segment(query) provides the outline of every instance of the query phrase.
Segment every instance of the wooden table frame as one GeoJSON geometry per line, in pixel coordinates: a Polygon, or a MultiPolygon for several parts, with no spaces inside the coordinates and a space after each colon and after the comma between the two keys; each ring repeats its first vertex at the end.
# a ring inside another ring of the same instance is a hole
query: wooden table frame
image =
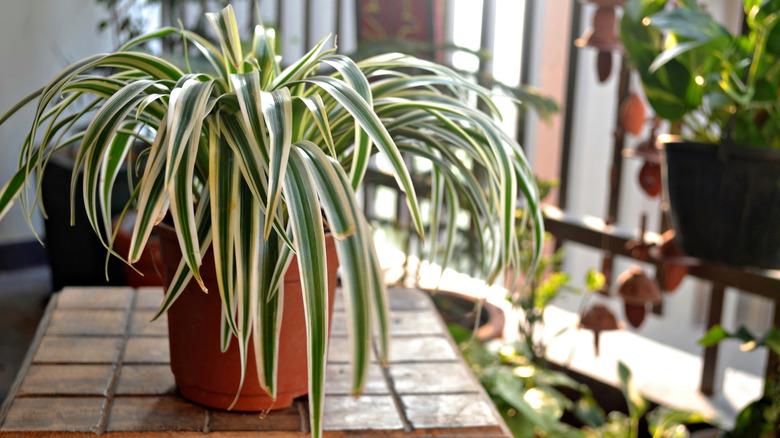
{"type": "MultiPolygon", "coordinates": [[[[167,326],[165,321],[148,323],[163,294],[158,288],[68,288],[52,297],[17,378],[0,410],[0,436],[199,436],[205,434],[212,436],[309,436],[308,405],[305,398],[297,400],[292,407],[272,412],[262,421],[256,414],[233,413],[208,409],[185,401],[178,396],[168,362],[167,326]]],[[[391,323],[391,357],[388,367],[381,367],[373,358],[364,394],[356,399],[349,394],[349,362],[343,304],[338,298],[335,306],[327,374],[324,426],[326,436],[460,436],[487,437],[510,436],[507,427],[460,356],[427,294],[417,290],[395,289],[390,291],[391,323]]]]}

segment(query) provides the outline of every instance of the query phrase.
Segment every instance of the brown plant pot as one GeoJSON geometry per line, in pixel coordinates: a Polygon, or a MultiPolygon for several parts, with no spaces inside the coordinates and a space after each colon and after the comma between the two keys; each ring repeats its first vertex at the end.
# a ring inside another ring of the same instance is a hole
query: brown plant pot
{"type": "MultiPolygon", "coordinates": [[[[139,260],[131,266],[122,263],[127,284],[133,288],[163,286],[164,267],[160,247],[159,237],[154,232],[149,238],[139,260]]],[[[121,221],[119,216],[115,217],[112,225],[114,229],[118,228],[113,248],[124,257],[128,256],[131,244],[133,228],[138,214],[130,209],[121,221]]]]}
{"type": "MultiPolygon", "coordinates": [[[[437,290],[428,292],[446,324],[456,324],[471,331],[477,321],[475,312],[478,298],[457,292],[451,291],[437,290]]],[[[505,323],[505,317],[502,309],[484,300],[482,304],[482,309],[476,335],[479,340],[486,341],[502,337],[505,323]]]]}
{"type": "MultiPolygon", "coordinates": [[[[168,311],[168,319],[171,366],[180,394],[184,397],[199,404],[220,409],[227,409],[233,401],[239,386],[241,365],[236,337],[232,337],[228,350],[224,354],[220,350],[220,333],[221,301],[219,296],[212,250],[208,249],[204,257],[200,272],[209,293],[204,293],[193,280],[168,311]]],[[[290,406],[295,398],[308,393],[308,378],[306,328],[297,258],[294,257],[285,277],[284,290],[284,303],[279,345],[278,395],[275,403],[260,387],[253,359],[254,353],[253,344],[250,337],[248,354],[249,362],[240,396],[232,410],[257,412],[272,409],[279,409],[290,406]]],[[[167,284],[177,268],[181,255],[174,229],[166,225],[156,227],[160,237],[167,284]]],[[[338,261],[333,236],[327,236],[326,251],[328,270],[329,320],[332,315],[333,302],[337,281],[338,261]]]]}

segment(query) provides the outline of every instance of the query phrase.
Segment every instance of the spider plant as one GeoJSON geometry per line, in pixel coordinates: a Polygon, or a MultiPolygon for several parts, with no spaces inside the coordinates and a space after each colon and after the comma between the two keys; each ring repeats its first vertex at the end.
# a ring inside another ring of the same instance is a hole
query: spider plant
{"type": "Polygon", "coordinates": [[[400,54],[377,56],[357,63],[335,52],[324,39],[301,58],[282,70],[271,30],[257,25],[249,49],[243,48],[231,6],[206,16],[217,34],[218,45],[186,29],[163,28],[131,40],[115,52],[91,56],[67,67],[46,85],[18,103],[0,118],[0,124],[26,105],[38,101],[32,125],[22,147],[18,170],[0,193],[0,213],[5,214],[14,200],[20,199],[28,221],[36,208],[40,179],[54,150],[80,142],[70,191],[73,205],[77,173],[83,168],[83,200],[90,223],[110,253],[130,263],[138,259],[156,222],[170,212],[183,256],[157,315],[169,309],[189,281],[196,281],[205,289],[198,271],[206,248],[213,248],[225,328],[224,345],[236,335],[245,371],[249,339],[253,335],[260,383],[270,396],[275,396],[277,315],[282,293],[281,280],[294,254],[298,256],[306,314],[309,367],[309,402],[313,436],[320,436],[328,326],[327,282],[324,252],[325,225],[336,238],[352,353],[352,389],[359,394],[367,373],[372,325],[377,327],[381,360],[388,361],[387,297],[368,224],[354,198],[373,154],[380,154],[390,163],[395,180],[405,195],[415,229],[422,237],[425,224],[404,155],[431,161],[431,217],[447,217],[450,225],[442,238],[446,264],[452,252],[456,215],[463,209],[474,217],[481,247],[479,261],[489,282],[508,266],[520,266],[521,243],[515,233],[515,208],[521,194],[532,222],[535,249],[530,270],[539,256],[543,231],[536,187],[520,146],[498,127],[490,93],[440,65],[400,54]],[[109,204],[118,169],[125,164],[139,171],[126,209],[138,211],[129,254],[117,254],[112,248],[115,234],[109,217],[97,208],[109,204]],[[139,50],[141,43],[168,36],[178,36],[185,50],[189,44],[209,63],[210,70],[195,72],[139,50]],[[481,112],[466,103],[471,95],[483,101],[490,113],[481,112]],[[85,116],[91,119],[86,128],[72,135],[74,123],[85,116]],[[132,144],[139,139],[147,145],[141,154],[130,153],[132,144]],[[473,169],[485,169],[480,180],[473,169]]]}

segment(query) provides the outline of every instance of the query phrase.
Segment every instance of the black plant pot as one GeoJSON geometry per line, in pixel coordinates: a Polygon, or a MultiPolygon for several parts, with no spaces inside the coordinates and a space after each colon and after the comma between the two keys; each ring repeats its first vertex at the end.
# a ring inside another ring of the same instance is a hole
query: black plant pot
{"type": "MultiPolygon", "coordinates": [[[[73,167],[73,159],[66,155],[54,154],[46,167],[42,181],[41,198],[48,217],[44,222],[46,235],[46,250],[52,274],[52,287],[55,292],[69,285],[122,285],[126,283],[121,261],[112,256],[108,266],[109,281],[106,280],[106,257],[107,251],[89,224],[83,204],[82,180],[83,172],[79,173],[75,203],[75,225],[70,225],[70,186],[73,167]]],[[[119,214],[130,196],[126,176],[122,171],[117,177],[112,199],[111,214],[119,214]]]]}
{"type": "Polygon", "coordinates": [[[669,205],[669,217],[680,245],[686,254],[706,261],[737,266],[750,266],[767,269],[780,269],[780,151],[736,146],[685,142],[672,138],[660,141],[666,154],[663,169],[664,195],[669,205]]]}

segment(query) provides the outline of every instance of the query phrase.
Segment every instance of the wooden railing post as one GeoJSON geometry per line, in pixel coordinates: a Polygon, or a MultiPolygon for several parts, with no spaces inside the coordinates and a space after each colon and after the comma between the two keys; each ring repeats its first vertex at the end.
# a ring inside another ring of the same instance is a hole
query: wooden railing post
{"type": "MultiPolygon", "coordinates": [[[[704,348],[703,357],[703,363],[700,387],[700,391],[706,395],[713,395],[716,391],[716,380],[718,349],[718,344],[704,348]]],[[[721,323],[725,291],[725,287],[722,283],[712,282],[712,287],[710,295],[707,323],[707,330],[709,330],[714,326],[721,323]]],[[[718,386],[723,382],[719,382],[718,386]]]]}

